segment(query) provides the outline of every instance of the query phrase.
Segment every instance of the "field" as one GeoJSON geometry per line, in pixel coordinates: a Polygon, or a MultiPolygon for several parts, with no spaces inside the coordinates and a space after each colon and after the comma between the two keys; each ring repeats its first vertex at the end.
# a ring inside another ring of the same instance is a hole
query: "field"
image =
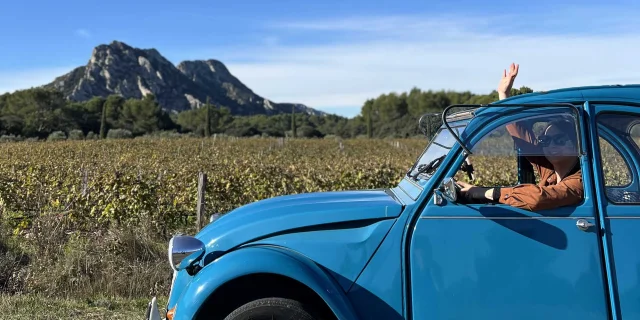
{"type": "MultiPolygon", "coordinates": [[[[131,304],[116,302],[137,299],[145,301],[156,294],[162,297],[168,293],[170,271],[166,256],[166,244],[171,235],[179,231],[187,233],[195,233],[195,220],[198,172],[206,173],[208,179],[205,196],[205,213],[224,212],[250,202],[283,194],[319,191],[386,187],[396,184],[424,148],[426,140],[302,140],[213,138],[207,139],[180,138],[176,139],[138,139],[123,141],[80,141],[0,143],[0,210],[2,226],[0,233],[0,255],[7,258],[0,260],[0,291],[5,294],[1,304],[18,313],[33,304],[33,299],[55,299],[52,303],[70,312],[82,306],[106,317],[110,311],[85,302],[86,297],[108,297],[108,303],[128,313],[131,304]]],[[[144,305],[137,310],[142,317],[144,305]]]]}
{"type": "MultiPolygon", "coordinates": [[[[51,318],[142,318],[146,302],[153,294],[165,298],[170,281],[170,271],[166,256],[166,243],[174,232],[194,233],[198,172],[204,172],[208,178],[205,196],[205,213],[225,212],[247,203],[278,195],[319,191],[377,188],[395,186],[427,145],[424,139],[385,140],[283,139],[188,138],[156,139],[4,143],[0,145],[0,217],[0,307],[19,318],[33,318],[32,314],[56,315],[51,318]]],[[[481,184],[511,184],[515,181],[515,160],[506,156],[499,160],[478,155],[472,158],[481,184]]],[[[613,179],[625,179],[620,170],[607,165],[604,172],[613,179]]],[[[609,163],[620,163],[617,159],[607,158],[609,163]]]]}

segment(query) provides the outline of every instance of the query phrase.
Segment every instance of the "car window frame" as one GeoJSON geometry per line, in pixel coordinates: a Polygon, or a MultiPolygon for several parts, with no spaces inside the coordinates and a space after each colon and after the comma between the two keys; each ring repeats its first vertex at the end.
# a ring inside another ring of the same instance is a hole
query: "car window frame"
{"type": "MultiPolygon", "coordinates": [[[[623,190],[631,187],[636,183],[638,191],[637,192],[640,196],[640,144],[633,140],[631,136],[622,137],[610,131],[610,129],[603,125],[600,119],[601,117],[610,115],[617,116],[629,116],[637,118],[636,122],[630,127],[632,128],[640,123],[640,112],[619,111],[613,110],[606,110],[598,113],[595,118],[596,130],[598,137],[601,137],[601,131],[604,131],[606,135],[612,136],[616,142],[615,144],[608,141],[622,157],[631,175],[631,181],[628,185],[621,187],[618,186],[614,187],[605,185],[603,164],[602,157],[602,149],[598,141],[598,150],[600,155],[600,159],[592,159],[597,162],[602,175],[602,195],[606,200],[609,205],[618,206],[629,206],[640,205],[640,201],[628,202],[618,202],[611,199],[608,189],[623,190]]],[[[621,105],[616,103],[606,103],[606,105],[611,105],[616,106],[621,105]]],[[[600,106],[604,103],[598,103],[600,106]]]]}

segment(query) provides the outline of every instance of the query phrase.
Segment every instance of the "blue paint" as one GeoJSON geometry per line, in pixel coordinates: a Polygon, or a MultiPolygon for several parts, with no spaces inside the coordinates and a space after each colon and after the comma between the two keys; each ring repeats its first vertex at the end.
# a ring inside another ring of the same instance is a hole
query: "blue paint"
{"type": "Polygon", "coordinates": [[[209,296],[221,285],[237,277],[258,273],[270,273],[285,276],[305,284],[320,296],[340,319],[357,319],[344,293],[331,278],[309,259],[288,250],[272,247],[248,247],[241,250],[233,251],[221,257],[208,265],[192,278],[189,284],[182,293],[178,301],[174,320],[192,319],[209,296]]]}
{"type": "Polygon", "coordinates": [[[288,248],[312,260],[327,269],[344,290],[348,290],[387,234],[396,219],[389,219],[363,225],[357,225],[340,229],[333,229],[313,231],[306,231],[276,236],[253,242],[254,245],[273,245],[288,248]]]}
{"type": "Polygon", "coordinates": [[[402,236],[405,231],[408,214],[403,214],[397,221],[369,264],[348,293],[348,298],[357,312],[360,319],[385,319],[389,320],[404,319],[404,312],[403,299],[404,293],[403,278],[404,272],[402,262],[402,236]]]}
{"type": "Polygon", "coordinates": [[[413,319],[607,319],[607,311],[600,265],[597,238],[593,233],[587,233],[577,230],[573,219],[521,219],[509,212],[505,216],[513,218],[490,219],[484,218],[456,219],[456,212],[476,211],[472,209],[463,209],[452,205],[439,208],[430,208],[426,210],[424,218],[419,220],[412,241],[412,260],[411,264],[413,319]],[[428,218],[430,214],[445,215],[452,218],[428,218]]]}
{"type": "Polygon", "coordinates": [[[356,222],[363,220],[379,220],[397,217],[402,210],[402,204],[396,200],[384,190],[363,190],[361,191],[348,191],[322,192],[280,196],[252,203],[229,212],[201,230],[196,236],[206,244],[207,250],[216,251],[225,251],[251,241],[277,234],[299,232],[298,229],[310,227],[331,229],[333,224],[356,222]]]}
{"type": "Polygon", "coordinates": [[[619,310],[618,318],[625,319],[635,319],[640,318],[640,251],[637,244],[640,237],[638,233],[640,226],[640,222],[637,205],[631,206],[620,206],[608,205],[606,209],[608,214],[615,217],[626,216],[626,218],[614,219],[607,219],[607,227],[609,231],[608,241],[611,243],[609,252],[611,261],[615,261],[613,267],[614,271],[617,296],[619,301],[617,307],[619,310]],[[635,215],[636,219],[628,218],[635,215]]]}
{"type": "MultiPolygon", "coordinates": [[[[598,125],[593,135],[600,135],[615,147],[628,166],[631,181],[629,185],[618,188],[607,187],[603,183],[593,184],[598,191],[598,199],[605,232],[603,239],[605,258],[608,266],[607,271],[611,296],[614,319],[629,319],[640,317],[640,306],[639,302],[640,282],[638,278],[640,274],[640,253],[637,245],[640,240],[640,234],[637,230],[640,226],[640,205],[638,195],[640,188],[638,172],[640,172],[640,151],[635,142],[627,140],[625,134],[629,133],[625,128],[617,125],[612,128],[607,118],[610,115],[624,115],[627,120],[640,120],[640,108],[624,105],[592,103],[590,107],[592,126],[598,125]],[[620,197],[618,192],[611,192],[615,191],[627,191],[632,193],[628,198],[620,197]],[[604,126],[609,123],[609,127],[604,126]]],[[[600,150],[594,147],[594,174],[604,180],[600,159],[600,150]]]]}
{"type": "MultiPolygon", "coordinates": [[[[606,230],[606,225],[604,215],[604,179],[602,170],[599,165],[600,163],[601,155],[599,146],[598,135],[596,131],[596,112],[593,105],[586,101],[585,108],[589,117],[589,121],[591,144],[593,182],[589,190],[594,191],[596,199],[598,205],[597,209],[597,225],[599,229],[606,230]]],[[[612,268],[609,239],[608,237],[601,237],[601,253],[604,258],[604,273],[606,274],[607,286],[610,303],[611,315],[614,320],[619,318],[618,304],[616,294],[615,284],[613,279],[612,268]]]]}
{"type": "Polygon", "coordinates": [[[202,269],[192,276],[184,271],[177,272],[169,300],[169,309],[177,306],[175,319],[192,319],[207,298],[222,285],[241,276],[262,273],[278,274],[298,281],[317,293],[339,319],[612,319],[640,317],[640,254],[636,246],[640,241],[640,148],[621,138],[620,132],[599,122],[599,114],[622,112],[640,119],[640,85],[572,88],[518,96],[495,103],[495,107],[478,109],[459,136],[470,149],[495,128],[519,119],[563,111],[556,108],[519,108],[498,106],[504,104],[574,102],[579,108],[581,141],[584,153],[581,159],[585,198],[577,205],[537,212],[532,212],[503,205],[464,205],[444,200],[436,204],[433,192],[444,178],[454,176],[464,160],[461,147],[455,142],[433,175],[416,180],[403,175],[397,185],[389,189],[310,193],[277,197],[248,204],[223,215],[194,236],[206,243],[206,254],[200,263],[202,269]],[[617,188],[605,187],[597,136],[602,136],[619,152],[629,167],[631,183],[617,188]],[[597,226],[585,231],[577,228],[576,219],[585,219],[597,226]],[[631,198],[622,192],[633,192],[631,198]],[[639,103],[634,107],[623,103],[639,103]]]}

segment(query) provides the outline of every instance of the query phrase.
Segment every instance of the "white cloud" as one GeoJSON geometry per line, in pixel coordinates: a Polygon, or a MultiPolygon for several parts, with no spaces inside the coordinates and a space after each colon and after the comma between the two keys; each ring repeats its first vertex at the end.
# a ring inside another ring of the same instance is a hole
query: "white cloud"
{"type": "MultiPolygon", "coordinates": [[[[310,33],[309,38],[320,31],[321,39],[335,39],[347,32],[355,32],[346,40],[307,45],[288,44],[284,41],[266,46],[230,52],[219,58],[228,65],[230,71],[255,92],[275,101],[287,101],[303,103],[319,109],[362,105],[367,98],[373,98],[383,93],[409,91],[413,86],[426,90],[469,90],[476,93],[488,93],[496,87],[503,71],[512,62],[520,63],[520,73],[514,87],[525,85],[538,91],[573,86],[630,83],[640,83],[640,34],[618,33],[597,34],[602,30],[625,30],[624,26],[612,22],[606,26],[581,24],[583,28],[593,27],[592,33],[571,28],[579,32],[561,33],[562,28],[579,22],[572,18],[561,25],[556,18],[548,20],[555,28],[544,32],[517,33],[509,30],[510,23],[519,21],[517,16],[507,16],[467,20],[443,18],[431,19],[405,16],[376,18],[364,17],[337,20],[282,23],[275,25],[286,33],[310,33]]],[[[544,25],[546,20],[538,20],[530,23],[544,25]]],[[[527,27],[524,21],[518,25],[527,27]]]]}
{"type": "Polygon", "coordinates": [[[77,29],[75,32],[76,35],[83,38],[91,38],[92,35],[91,34],[88,30],[84,29],[77,29]]]}
{"type": "Polygon", "coordinates": [[[4,71],[0,72],[0,94],[17,90],[28,89],[32,87],[36,87],[42,85],[52,82],[55,78],[71,71],[75,67],[55,67],[57,68],[39,69],[12,71],[4,71]]]}

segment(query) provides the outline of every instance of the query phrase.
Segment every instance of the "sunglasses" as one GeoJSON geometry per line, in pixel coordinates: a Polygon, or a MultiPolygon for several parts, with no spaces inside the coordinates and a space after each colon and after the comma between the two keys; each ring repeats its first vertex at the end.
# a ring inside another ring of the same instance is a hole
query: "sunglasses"
{"type": "Polygon", "coordinates": [[[543,147],[548,147],[551,143],[552,142],[557,146],[565,146],[570,140],[567,134],[558,134],[556,135],[542,135],[538,137],[538,144],[543,147]]]}

